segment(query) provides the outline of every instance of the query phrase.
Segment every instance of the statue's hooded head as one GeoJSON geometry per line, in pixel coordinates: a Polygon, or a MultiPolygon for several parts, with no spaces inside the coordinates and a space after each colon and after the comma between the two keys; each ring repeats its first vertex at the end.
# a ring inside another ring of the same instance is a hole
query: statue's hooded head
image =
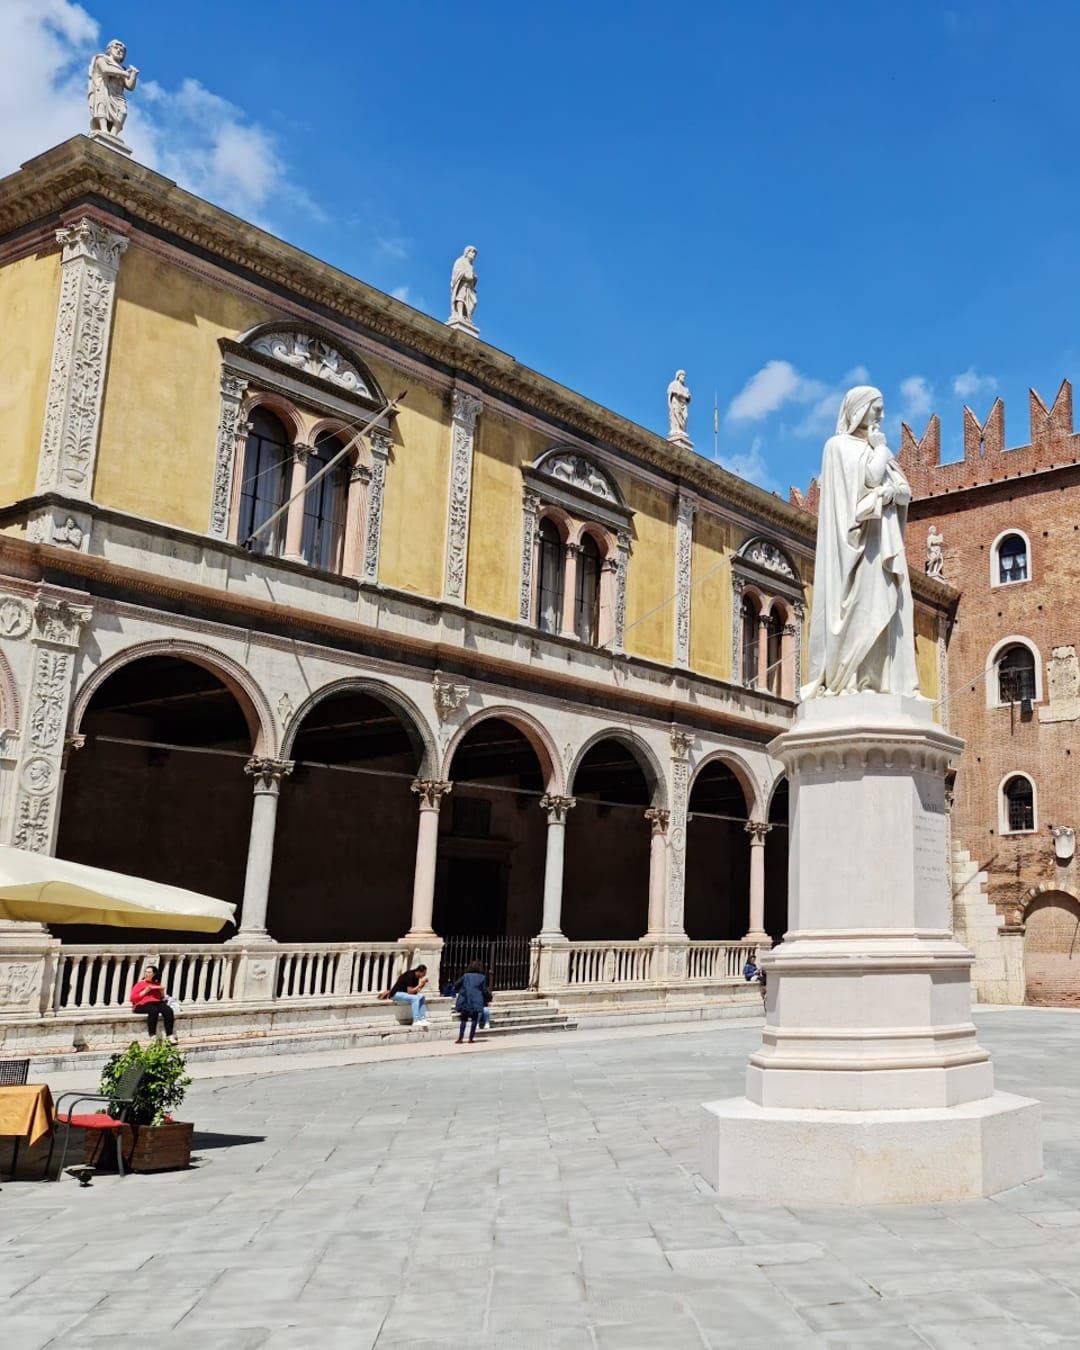
{"type": "Polygon", "coordinates": [[[109,42],[106,48],[106,53],[119,63],[122,63],[126,56],[126,47],[124,43],[118,39],[114,39],[109,42]]]}
{"type": "Polygon", "coordinates": [[[877,388],[869,386],[856,386],[849,390],[845,395],[841,405],[836,428],[836,434],[850,434],[862,425],[867,413],[876,400],[883,404],[883,396],[877,388]]]}

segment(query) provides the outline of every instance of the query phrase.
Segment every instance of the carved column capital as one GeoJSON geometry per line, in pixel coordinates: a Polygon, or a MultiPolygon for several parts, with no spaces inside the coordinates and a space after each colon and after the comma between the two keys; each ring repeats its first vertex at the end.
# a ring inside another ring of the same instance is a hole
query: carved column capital
{"type": "Polygon", "coordinates": [[[383,428],[375,427],[369,432],[368,437],[370,448],[373,456],[385,461],[391,453],[393,441],[390,432],[383,428]]]}
{"type": "Polygon", "coordinates": [[[772,830],[773,826],[767,822],[747,820],[744,825],[744,829],[750,836],[751,847],[758,846],[764,846],[766,835],[772,830]]]}
{"type": "Polygon", "coordinates": [[[678,762],[688,762],[689,753],[694,741],[693,733],[681,731],[672,726],[670,733],[671,758],[678,762]]]}
{"type": "Polygon", "coordinates": [[[572,797],[554,794],[544,794],[539,801],[539,807],[547,813],[549,825],[553,824],[564,825],[568,813],[576,804],[576,799],[572,797]]]}
{"type": "Polygon", "coordinates": [[[349,473],[350,482],[361,482],[367,484],[371,482],[371,471],[368,466],[360,463],[356,463],[351,466],[349,473]]]}
{"type": "Polygon", "coordinates": [[[300,442],[297,442],[291,447],[293,456],[296,462],[301,465],[306,465],[315,448],[312,445],[300,442]]]}
{"type": "Polygon", "coordinates": [[[61,260],[63,265],[85,261],[93,264],[100,269],[115,272],[119,266],[121,257],[128,247],[128,241],[125,236],[85,216],[73,223],[56,231],[56,239],[62,246],[61,260]]]}
{"type": "Polygon", "coordinates": [[[244,772],[253,779],[254,794],[278,794],[282,782],[293,770],[295,762],[290,760],[279,760],[254,756],[245,763],[244,772]]]}
{"type": "Polygon", "coordinates": [[[645,819],[649,821],[651,826],[651,834],[656,835],[666,835],[670,820],[670,811],[662,808],[649,808],[644,813],[645,819]]]}
{"type": "Polygon", "coordinates": [[[42,598],[36,603],[34,610],[34,627],[32,642],[70,648],[78,647],[82,630],[92,617],[92,608],[88,606],[74,605],[65,600],[42,598]]]}
{"type": "Polygon", "coordinates": [[[452,395],[452,414],[453,420],[463,426],[471,435],[474,431],[477,418],[483,409],[483,403],[479,398],[459,390],[453,390],[452,395]]]}
{"type": "Polygon", "coordinates": [[[451,792],[453,784],[448,781],[416,779],[411,784],[411,791],[419,797],[419,807],[421,811],[438,811],[441,805],[441,799],[451,792]]]}

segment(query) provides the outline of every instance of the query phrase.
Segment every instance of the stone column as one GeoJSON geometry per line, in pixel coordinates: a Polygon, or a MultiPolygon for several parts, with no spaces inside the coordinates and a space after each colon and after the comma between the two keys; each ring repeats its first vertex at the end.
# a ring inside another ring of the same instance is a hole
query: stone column
{"type": "Polygon", "coordinates": [[[651,826],[649,884],[648,937],[656,936],[664,932],[667,885],[667,834],[670,818],[670,811],[659,808],[650,808],[643,813],[651,826]]]}
{"type": "Polygon", "coordinates": [[[575,618],[578,568],[582,551],[581,546],[576,544],[567,544],[565,548],[563,609],[560,632],[562,636],[569,637],[576,636],[575,627],[575,618]]]}
{"type": "Polygon", "coordinates": [[[378,582],[379,558],[381,539],[382,509],[386,467],[392,446],[391,434],[381,429],[373,429],[369,434],[371,457],[370,477],[368,488],[368,505],[364,549],[362,581],[374,584],[378,582]]]}
{"type": "Polygon", "coordinates": [[[452,791],[452,784],[446,781],[417,779],[410,786],[418,798],[419,816],[410,930],[401,941],[414,942],[429,940],[436,936],[432,924],[437,858],[440,806],[442,798],[452,791]]]}
{"type": "Polygon", "coordinates": [[[540,800],[539,806],[547,813],[547,826],[541,939],[563,939],[561,925],[561,914],[564,868],[565,825],[568,812],[576,805],[576,798],[546,793],[540,800]]]}
{"type": "Polygon", "coordinates": [[[234,941],[271,940],[265,926],[273,858],[278,800],[281,783],[292,772],[294,761],[253,757],[246,762],[244,771],[253,779],[254,798],[240,927],[234,941]]]}
{"type": "Polygon", "coordinates": [[[763,947],[771,946],[771,939],[764,927],[765,877],[765,839],[772,826],[762,821],[747,821],[744,828],[750,837],[750,883],[749,906],[749,930],[742,940],[763,947]]]}
{"type": "Polygon", "coordinates": [[[346,531],[343,552],[342,570],[345,575],[358,578],[362,573],[364,545],[363,540],[363,527],[368,489],[371,479],[371,471],[366,465],[358,463],[350,467],[346,514],[346,531]]]}
{"type": "Polygon", "coordinates": [[[757,659],[757,669],[756,688],[759,692],[768,693],[768,666],[769,662],[768,643],[768,617],[763,615],[758,618],[757,659]]]}
{"type": "Polygon", "coordinates": [[[688,668],[690,658],[691,575],[692,569],[692,539],[695,502],[680,493],[677,500],[676,544],[675,571],[675,632],[674,637],[675,663],[677,667],[688,668]]]}
{"type": "Polygon", "coordinates": [[[455,389],[452,394],[451,460],[444,586],[444,598],[461,605],[465,600],[472,470],[476,422],[483,406],[479,399],[455,389]]]}
{"type": "Polygon", "coordinates": [[[121,257],[128,244],[125,237],[85,214],[55,233],[62,247],[61,283],[36,486],[38,492],[55,491],[86,499],[91,499],[100,428],[100,416],[115,298],[115,283],[121,257]]]}
{"type": "Polygon", "coordinates": [[[293,459],[288,491],[290,502],[286,517],[284,557],[294,561],[303,561],[303,537],[306,497],[303,493],[307,478],[307,467],[312,447],[299,443],[292,447],[293,459]]]}

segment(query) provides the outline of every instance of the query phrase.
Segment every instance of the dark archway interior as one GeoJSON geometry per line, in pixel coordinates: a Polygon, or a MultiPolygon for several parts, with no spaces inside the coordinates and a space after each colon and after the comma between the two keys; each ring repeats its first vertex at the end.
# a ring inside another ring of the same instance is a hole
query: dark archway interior
{"type": "MultiPolygon", "coordinates": [[[[107,678],[92,697],[78,730],[86,737],[84,748],[70,752],[62,799],[57,848],[58,856],[186,888],[239,904],[242,898],[252,801],[251,781],[242,770],[252,748],[251,731],[237,700],[221,679],[197,664],[167,655],[135,659],[107,678]]],[[[66,925],[59,931],[67,942],[141,942],[156,936],[150,932],[66,925]]],[[[162,939],[174,943],[184,935],[170,934],[162,939]]],[[[186,940],[213,941],[203,934],[186,940]]]]}
{"type": "Polygon", "coordinates": [[[562,924],[565,935],[572,940],[637,940],[647,931],[650,825],[643,815],[652,802],[652,792],[644,771],[632,752],[618,740],[604,739],[590,748],[576,769],[571,791],[578,804],[569,813],[566,829],[562,924]]]}
{"type": "Polygon", "coordinates": [[[541,926],[543,881],[546,845],[546,817],[538,806],[546,784],[540,760],[525,735],[507,720],[491,717],[469,731],[456,748],[449,772],[454,789],[441,808],[434,927],[445,939],[460,936],[532,938],[541,926]]]}
{"type": "Polygon", "coordinates": [[[782,940],[788,925],[788,863],[790,839],[789,818],[789,783],[785,776],[776,784],[770,804],[768,820],[773,827],[766,837],[765,858],[765,928],[776,945],[782,940]]]}
{"type": "Polygon", "coordinates": [[[689,798],[685,882],[685,925],[688,938],[699,940],[738,940],[749,928],[749,838],[744,828],[749,813],[743,788],[733,771],[725,764],[715,760],[705,765],[694,780],[689,798]]]}
{"type": "Polygon", "coordinates": [[[275,939],[292,942],[396,941],[409,930],[417,828],[417,797],[410,789],[422,759],[420,738],[391,704],[366,691],[346,690],[319,701],[302,720],[289,753],[296,767],[281,788],[267,924],[275,939]]]}

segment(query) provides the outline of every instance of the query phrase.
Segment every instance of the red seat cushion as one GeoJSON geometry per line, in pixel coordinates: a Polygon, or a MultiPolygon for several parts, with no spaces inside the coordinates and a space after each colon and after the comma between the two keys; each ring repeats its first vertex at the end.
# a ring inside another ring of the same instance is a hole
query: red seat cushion
{"type": "Polygon", "coordinates": [[[123,1122],[103,1113],[86,1115],[70,1115],[66,1113],[58,1113],[56,1119],[60,1122],[76,1128],[88,1128],[112,1130],[123,1128],[123,1122]]]}

